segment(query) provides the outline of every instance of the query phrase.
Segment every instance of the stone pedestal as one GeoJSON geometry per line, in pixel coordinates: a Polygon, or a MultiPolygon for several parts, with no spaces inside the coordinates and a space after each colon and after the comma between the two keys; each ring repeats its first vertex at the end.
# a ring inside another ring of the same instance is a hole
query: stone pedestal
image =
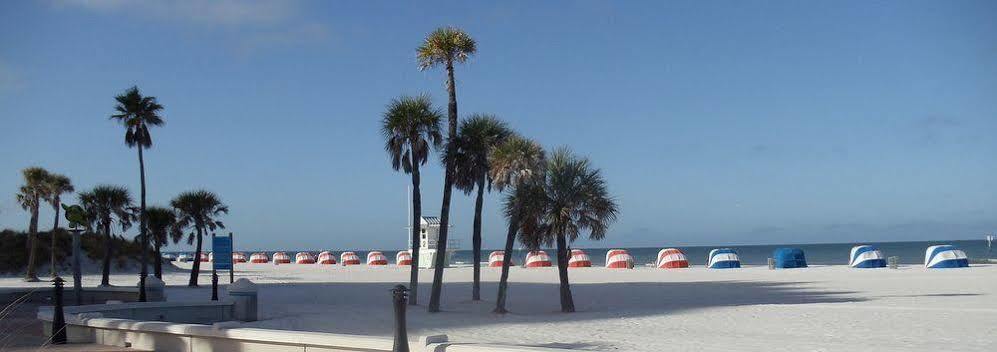
{"type": "Polygon", "coordinates": [[[233,314],[234,319],[248,322],[258,320],[258,290],[256,284],[245,278],[241,278],[228,286],[228,292],[230,299],[234,301],[233,314]]]}
{"type": "MultiPolygon", "coordinates": [[[[151,302],[166,301],[165,288],[165,283],[159,279],[154,276],[150,275],[146,277],[146,295],[147,301],[151,302]]],[[[139,283],[135,285],[138,287],[139,283]]]]}

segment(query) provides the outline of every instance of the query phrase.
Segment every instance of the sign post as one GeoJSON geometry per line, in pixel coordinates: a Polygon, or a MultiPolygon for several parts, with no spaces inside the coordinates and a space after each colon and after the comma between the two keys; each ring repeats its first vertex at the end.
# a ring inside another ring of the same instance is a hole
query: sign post
{"type": "Polygon", "coordinates": [[[213,258],[212,281],[212,292],[213,294],[212,299],[217,301],[217,270],[229,270],[230,276],[230,284],[233,277],[232,248],[232,236],[217,236],[212,233],[212,250],[213,258]]]}

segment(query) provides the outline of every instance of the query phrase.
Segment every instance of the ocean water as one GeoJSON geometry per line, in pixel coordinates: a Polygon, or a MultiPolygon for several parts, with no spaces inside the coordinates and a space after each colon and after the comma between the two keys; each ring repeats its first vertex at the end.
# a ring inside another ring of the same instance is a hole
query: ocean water
{"type": "MultiPolygon", "coordinates": [[[[878,246],[885,256],[898,256],[901,264],[923,264],[926,248],[932,245],[943,244],[955,245],[967,253],[968,258],[997,258],[997,253],[989,253],[985,240],[951,240],[942,241],[890,242],[806,244],[763,245],[707,246],[681,246],[675,247],[685,252],[690,264],[694,266],[705,265],[709,251],[716,248],[731,248],[737,251],[742,264],[753,265],[765,265],[776,248],[789,247],[798,248],[804,251],[808,264],[825,265],[836,265],[847,264],[850,250],[854,245],[867,244],[878,246]]],[[[667,247],[623,247],[634,257],[638,266],[655,262],[658,251],[667,247]]],[[[605,262],[605,255],[610,248],[594,248],[576,247],[573,249],[583,249],[590,257],[594,266],[603,266],[605,262]]],[[[472,250],[462,249],[454,252],[451,263],[472,263],[472,250]]],[[[324,249],[299,249],[297,250],[281,250],[293,258],[296,252],[309,252],[316,255],[324,249]]],[[[514,263],[521,265],[525,260],[526,250],[514,250],[514,263]]],[[[392,264],[398,250],[382,250],[392,264]]],[[[482,260],[487,261],[489,253],[497,249],[483,249],[482,260]]],[[[354,250],[364,262],[368,250],[354,250]]],[[[331,250],[338,260],[341,250],[331,250]]],[[[266,250],[267,255],[272,257],[274,250],[266,250]]],[[[555,254],[553,249],[545,249],[551,255],[555,254]]],[[[248,256],[254,251],[243,251],[248,256]]]]}

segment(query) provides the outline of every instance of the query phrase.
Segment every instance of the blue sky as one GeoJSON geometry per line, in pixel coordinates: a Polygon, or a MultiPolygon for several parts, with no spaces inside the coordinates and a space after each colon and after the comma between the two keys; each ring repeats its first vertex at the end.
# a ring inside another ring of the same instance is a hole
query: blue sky
{"type": "MultiPolygon", "coordinates": [[[[133,2],[109,1],[0,1],[0,228],[26,229],[28,217],[14,202],[21,167],[37,165],[71,176],[79,190],[110,182],[138,191],[137,156],[123,144],[123,130],[108,119],[115,95],[135,84],[165,105],[166,126],[154,131],[155,147],[146,154],[150,204],[164,204],[181,191],[203,188],[217,192],[233,211],[223,219],[237,236],[237,248],[399,248],[405,245],[407,175],[392,172],[378,132],[380,115],[390,98],[428,92],[442,108],[446,102],[441,70],[418,71],[413,51],[426,33],[441,25],[460,25],[478,41],[479,54],[457,69],[460,114],[494,113],[547,147],[567,145],[602,168],[623,211],[602,247],[973,238],[997,229],[997,5],[989,1],[700,2],[424,2],[220,1],[133,2]]],[[[485,247],[499,247],[505,228],[494,192],[485,203],[485,247]]],[[[454,199],[454,233],[469,247],[473,200],[459,193],[454,199]]],[[[438,214],[442,188],[441,168],[433,163],[424,173],[424,210],[438,214]]],[[[51,227],[51,212],[43,211],[41,228],[51,227]]]]}

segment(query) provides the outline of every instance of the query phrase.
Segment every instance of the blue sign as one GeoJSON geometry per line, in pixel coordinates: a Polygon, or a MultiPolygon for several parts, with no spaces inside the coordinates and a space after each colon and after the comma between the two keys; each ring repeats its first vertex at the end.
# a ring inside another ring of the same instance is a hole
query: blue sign
{"type": "Polygon", "coordinates": [[[225,269],[230,270],[233,268],[232,259],[232,239],[227,236],[212,236],[213,269],[225,269]]]}

